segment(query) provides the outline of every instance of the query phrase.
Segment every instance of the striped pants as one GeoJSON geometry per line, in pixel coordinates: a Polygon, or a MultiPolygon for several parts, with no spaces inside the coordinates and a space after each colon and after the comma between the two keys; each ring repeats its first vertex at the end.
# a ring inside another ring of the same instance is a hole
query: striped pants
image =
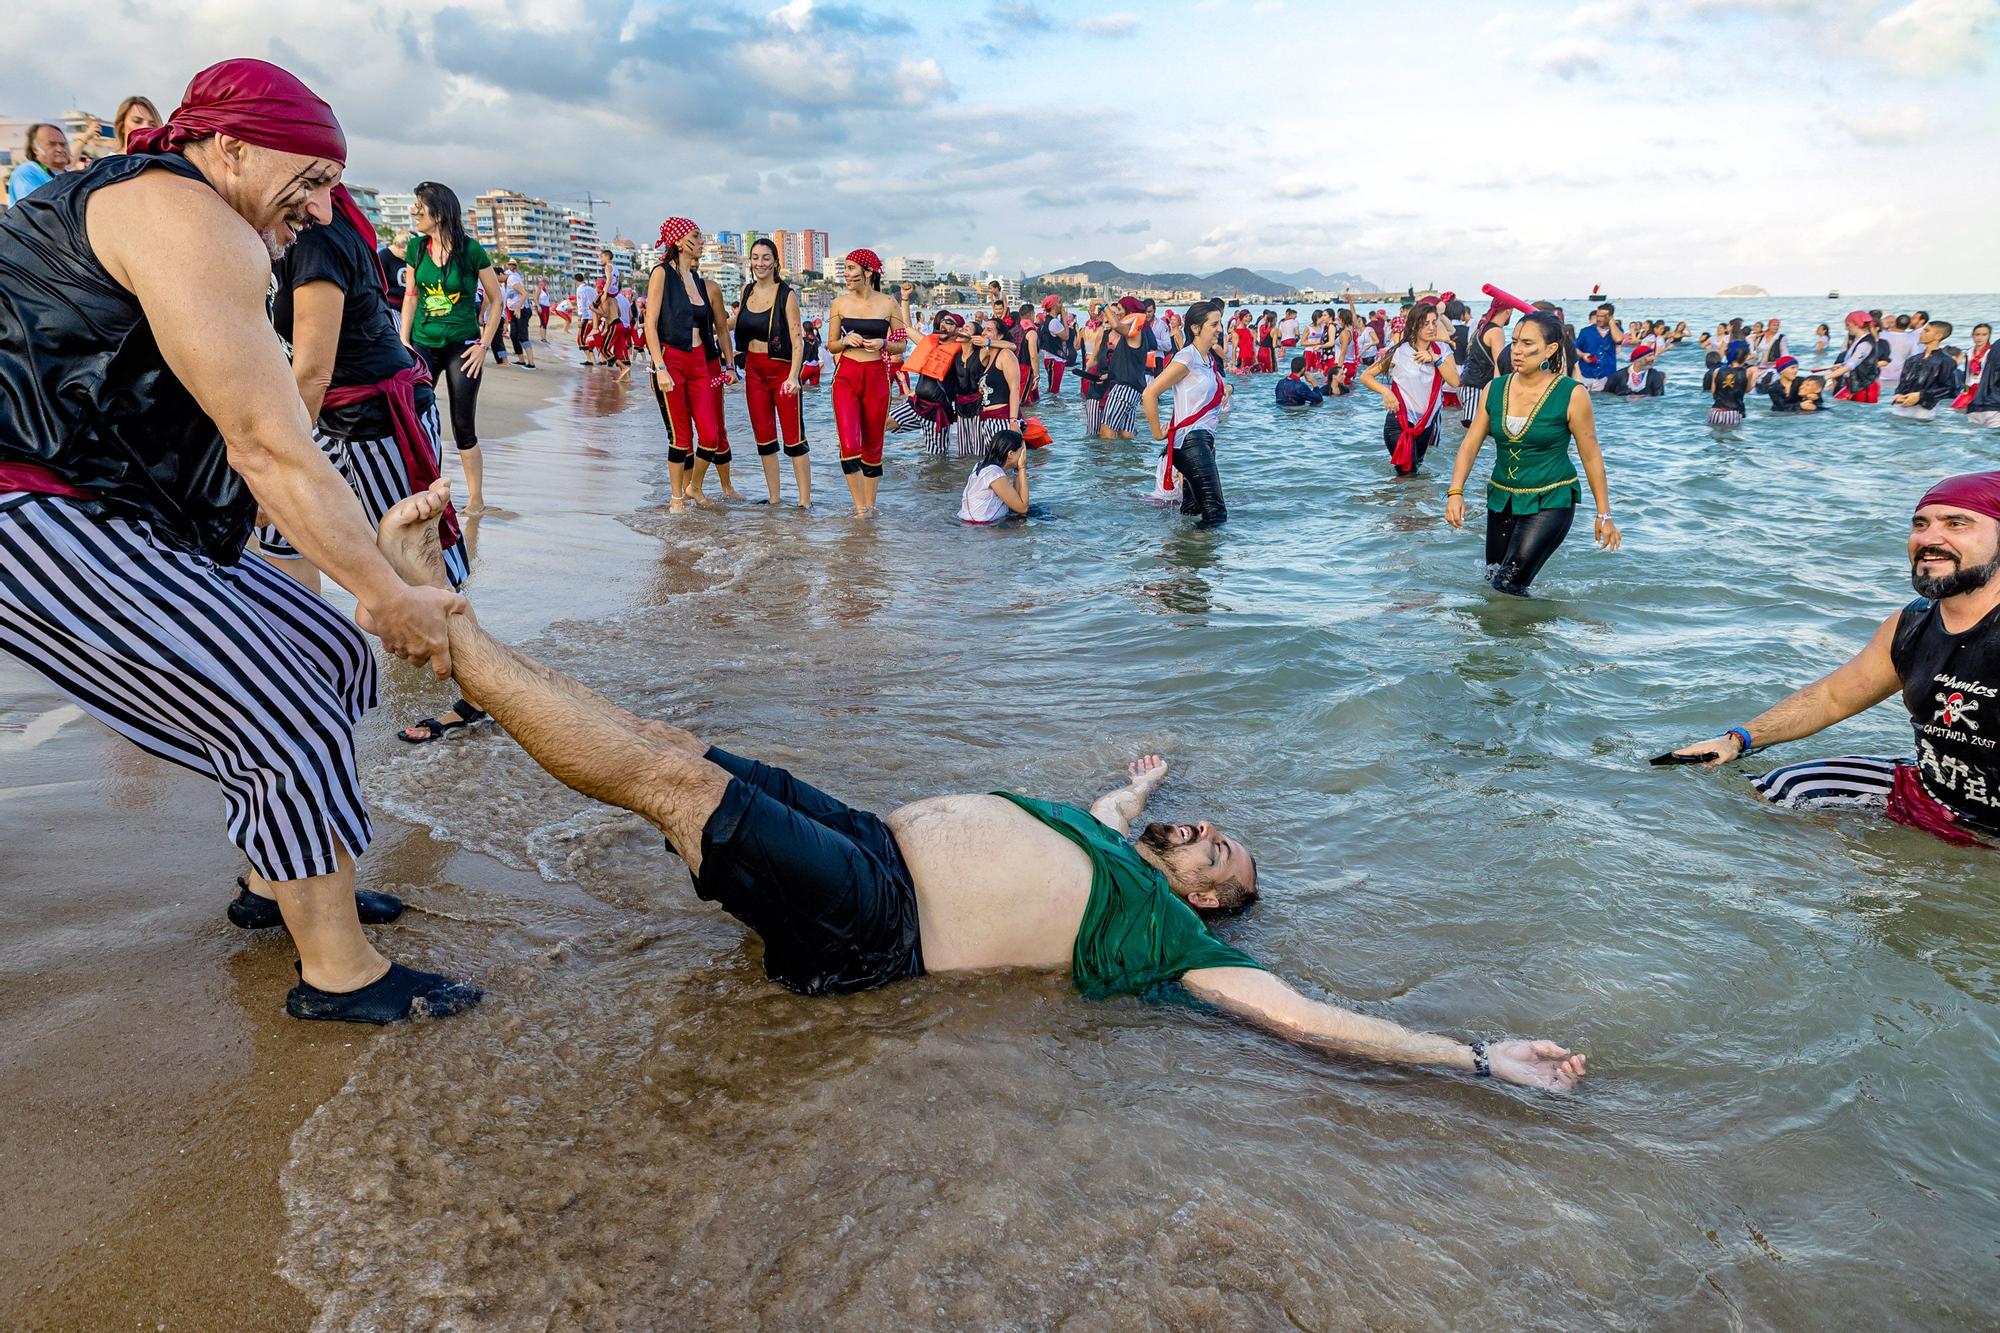
{"type": "Polygon", "coordinates": [[[66,498],[0,493],[0,647],[39,672],[86,711],[151,754],[212,778],[221,789],[230,838],[262,877],[279,882],[333,873],[341,846],[358,859],[372,835],[355,768],[353,726],[376,701],[376,668],[370,645],[355,626],[320,597],[254,557],[224,567],[157,543],[144,525],[124,519],[95,520],[66,498]]]}
{"type": "MultiPolygon", "coordinates": [[[[322,432],[316,425],[313,435],[323,454],[356,494],[372,528],[379,528],[382,517],[397,502],[416,492],[400,447],[393,436],[376,439],[348,439],[322,432]]],[[[274,559],[301,559],[301,555],[273,525],[260,525],[255,530],[262,553],[274,559]]],[[[442,550],[447,576],[455,589],[463,585],[470,571],[463,539],[442,550]]],[[[435,402],[421,417],[433,460],[442,474],[441,421],[435,402]]]]}
{"type": "Polygon", "coordinates": [[[1894,774],[1898,764],[1912,761],[1876,756],[1840,756],[1785,765],[1750,779],[1759,797],[1774,804],[1801,809],[1844,808],[1886,808],[1894,783],[1894,774]]]}

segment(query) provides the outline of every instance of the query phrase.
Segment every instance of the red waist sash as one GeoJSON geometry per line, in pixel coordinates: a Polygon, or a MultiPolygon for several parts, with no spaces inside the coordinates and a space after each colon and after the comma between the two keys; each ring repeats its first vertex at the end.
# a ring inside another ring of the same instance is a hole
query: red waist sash
{"type": "MultiPolygon", "coordinates": [[[[380,397],[386,402],[395,439],[414,493],[427,489],[441,474],[431,452],[431,443],[415,406],[414,389],[433,382],[426,364],[419,362],[376,384],[329,388],[324,398],[322,408],[344,408],[380,397]]],[[[448,502],[439,523],[440,542],[447,549],[462,540],[454,508],[448,502]]]]}

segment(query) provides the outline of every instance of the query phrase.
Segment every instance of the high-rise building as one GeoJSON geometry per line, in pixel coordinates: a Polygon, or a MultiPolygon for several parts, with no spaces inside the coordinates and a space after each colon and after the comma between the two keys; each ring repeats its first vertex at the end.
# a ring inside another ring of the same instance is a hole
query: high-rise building
{"type": "Polygon", "coordinates": [[[571,268],[571,231],[564,213],[541,200],[511,190],[497,189],[481,193],[475,200],[473,211],[475,234],[488,249],[508,256],[517,263],[566,272],[571,268]]]}
{"type": "Polygon", "coordinates": [[[935,262],[929,259],[903,256],[895,256],[884,261],[883,276],[885,283],[933,284],[938,280],[935,262]]]}
{"type": "Polygon", "coordinates": [[[807,230],[802,233],[802,269],[828,275],[828,262],[831,256],[829,235],[822,231],[807,230]]]}
{"type": "Polygon", "coordinates": [[[346,188],[361,212],[373,225],[380,227],[383,222],[380,192],[373,188],[347,182],[346,188]]]}
{"type": "Polygon", "coordinates": [[[568,251],[570,272],[595,277],[601,272],[602,264],[600,239],[594,218],[587,212],[566,208],[562,210],[568,225],[568,251]]]}
{"type": "Polygon", "coordinates": [[[713,241],[723,246],[733,246],[740,254],[744,251],[748,243],[744,233],[733,231],[717,231],[711,234],[713,241]]]}
{"type": "Polygon", "coordinates": [[[725,246],[715,241],[705,244],[697,271],[704,277],[714,280],[720,287],[725,303],[734,306],[740,298],[744,281],[741,253],[732,246],[725,246]]]}
{"type": "Polygon", "coordinates": [[[381,223],[395,232],[414,232],[412,213],[415,201],[414,193],[381,193],[379,197],[381,212],[381,223]]]}

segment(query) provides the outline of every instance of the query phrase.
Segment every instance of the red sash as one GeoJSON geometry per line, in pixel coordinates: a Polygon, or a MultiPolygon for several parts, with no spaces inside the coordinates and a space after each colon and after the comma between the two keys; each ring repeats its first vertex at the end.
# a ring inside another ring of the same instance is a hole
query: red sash
{"type": "MultiPolygon", "coordinates": [[[[395,438],[414,493],[428,488],[441,475],[431,453],[430,441],[415,406],[414,388],[432,383],[428,368],[421,360],[388,379],[375,384],[329,388],[324,397],[322,409],[347,407],[379,397],[386,401],[395,438]]],[[[448,549],[462,540],[454,509],[448,502],[439,523],[440,543],[448,549]]]]}
{"type": "MultiPolygon", "coordinates": [[[[1399,431],[1392,454],[1392,463],[1398,470],[1408,470],[1413,464],[1415,443],[1421,431],[1421,426],[1431,420],[1438,407],[1444,382],[1442,374],[1433,367],[1433,380],[1427,405],[1423,416],[1419,422],[1413,424],[1409,417],[1408,405],[1392,376],[1390,383],[1390,390],[1398,406],[1397,417],[1399,431]]],[[[1432,351],[1439,354],[1439,344],[1433,344],[1432,351]]]]}
{"type": "Polygon", "coordinates": [[[1180,433],[1190,428],[1216,410],[1225,398],[1227,392],[1218,375],[1215,389],[1208,401],[1183,421],[1178,418],[1170,425],[1168,437],[1162,456],[1161,470],[1158,482],[1160,491],[1169,492],[1175,489],[1176,481],[1173,459],[1174,450],[1180,433]]]}
{"type": "Polygon", "coordinates": [[[1934,798],[1922,787],[1916,765],[1901,762],[1894,770],[1893,785],[1887,807],[1887,815],[1894,822],[1925,831],[1953,845],[1970,846],[1984,845],[1984,840],[1963,828],[1953,813],[1934,798]]]}
{"type": "Polygon", "coordinates": [[[53,472],[39,464],[0,461],[0,493],[16,491],[85,500],[94,498],[91,492],[64,482],[53,472]]]}
{"type": "Polygon", "coordinates": [[[1952,410],[1963,411],[1968,410],[1982,376],[1986,355],[1992,350],[1990,345],[1968,355],[1965,371],[1965,388],[1954,400],[1951,405],[1952,410]]]}

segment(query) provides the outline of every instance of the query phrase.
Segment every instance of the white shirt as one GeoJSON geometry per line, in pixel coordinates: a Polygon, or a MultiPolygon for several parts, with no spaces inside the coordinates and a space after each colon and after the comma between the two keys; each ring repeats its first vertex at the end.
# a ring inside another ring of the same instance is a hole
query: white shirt
{"type": "Polygon", "coordinates": [[[1281,340],[1297,340],[1299,329],[1298,322],[1294,317],[1281,320],[1277,329],[1281,340]]]}
{"type": "Polygon", "coordinates": [[[518,272],[510,272],[505,282],[503,291],[505,307],[510,315],[519,313],[526,305],[525,283],[518,272]]]}
{"type": "Polygon", "coordinates": [[[632,320],[631,300],[620,290],[615,297],[618,313],[618,321],[622,324],[630,324],[632,320]]]}
{"type": "Polygon", "coordinates": [[[1212,433],[1218,429],[1220,405],[1198,420],[1193,419],[1221,389],[1221,382],[1207,356],[1191,345],[1174,354],[1173,362],[1186,367],[1187,373],[1173,388],[1172,414],[1175,423],[1192,423],[1191,429],[1207,429],[1212,433]]]}
{"type": "Polygon", "coordinates": [[[1004,501],[992,488],[992,483],[1007,476],[1006,470],[998,465],[985,464],[978,467],[968,479],[963,493],[961,508],[957,516],[960,521],[983,524],[995,523],[1009,516],[1012,512],[1004,501]]]}
{"type": "Polygon", "coordinates": [[[587,282],[580,282],[577,288],[575,296],[578,312],[587,316],[594,307],[597,297],[597,290],[594,284],[587,282]]]}
{"type": "Polygon", "coordinates": [[[1891,392],[1899,381],[1904,364],[1917,348],[1922,337],[1917,330],[1888,331],[1879,336],[1890,351],[1890,357],[1883,367],[1881,381],[1891,392]]]}
{"type": "Polygon", "coordinates": [[[1451,361],[1450,352],[1444,351],[1436,362],[1428,364],[1418,361],[1414,345],[1402,344],[1397,347],[1390,360],[1389,377],[1402,396],[1404,409],[1409,415],[1412,425],[1423,426],[1443,403],[1441,391],[1434,407],[1431,402],[1433,383],[1439,379],[1442,367],[1451,361]]]}

